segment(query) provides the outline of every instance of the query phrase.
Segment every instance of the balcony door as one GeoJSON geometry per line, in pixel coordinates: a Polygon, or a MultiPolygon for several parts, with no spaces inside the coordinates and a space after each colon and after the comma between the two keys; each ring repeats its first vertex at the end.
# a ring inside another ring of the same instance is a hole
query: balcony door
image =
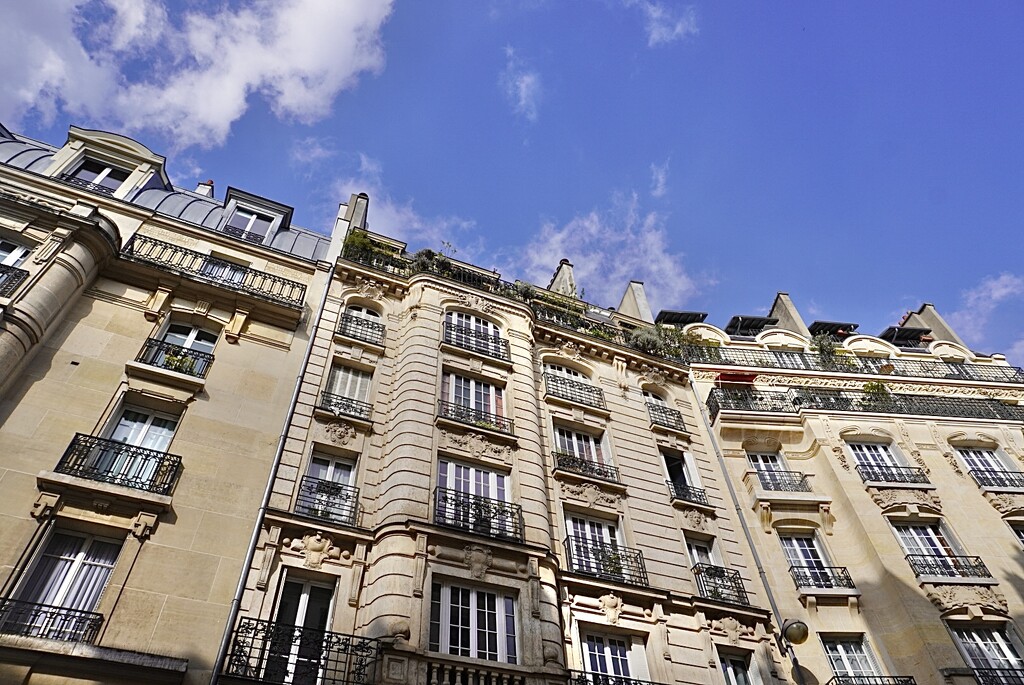
{"type": "MultiPolygon", "coordinates": [[[[1004,630],[998,628],[976,627],[967,627],[963,628],[955,628],[953,632],[970,666],[976,669],[998,669],[1017,670],[1024,669],[1024,661],[1021,657],[1017,647],[1004,630]]],[[[1005,679],[998,676],[984,682],[1013,684],[1019,682],[1019,674],[1007,673],[1005,679]]]]}
{"type": "Polygon", "coordinates": [[[831,581],[827,568],[829,564],[814,535],[780,535],[779,538],[788,562],[795,569],[799,569],[799,574],[810,580],[814,587],[830,587],[831,581]]]}
{"type": "Polygon", "coordinates": [[[511,535],[515,522],[509,520],[510,510],[503,505],[509,501],[506,475],[489,470],[440,459],[438,478],[439,489],[436,498],[436,520],[446,525],[453,525],[487,535],[511,535]]]}
{"type": "Polygon", "coordinates": [[[198,327],[185,324],[177,324],[171,323],[163,337],[164,342],[211,355],[219,337],[217,333],[198,327]]]}
{"type": "Polygon", "coordinates": [[[330,374],[327,387],[327,392],[336,396],[360,402],[365,402],[368,396],[372,378],[371,374],[361,370],[342,366],[333,366],[330,374]]]}
{"type": "Polygon", "coordinates": [[[936,524],[896,524],[894,527],[901,545],[907,555],[925,555],[935,557],[944,557],[957,556],[958,552],[952,543],[948,541],[940,525],[936,524]]]}
{"type": "Polygon", "coordinates": [[[823,646],[828,657],[833,671],[836,676],[865,677],[877,676],[879,672],[862,638],[822,639],[823,646]]]}
{"type": "MultiPolygon", "coordinates": [[[[444,375],[442,379],[442,399],[451,404],[470,410],[469,418],[474,418],[474,411],[498,417],[504,417],[504,404],[502,388],[486,382],[471,378],[449,373],[444,375]]],[[[479,417],[483,420],[489,417],[479,417]]]]}
{"type": "Polygon", "coordinates": [[[624,563],[618,551],[619,545],[617,526],[611,522],[574,515],[569,517],[568,526],[571,537],[570,543],[573,571],[621,579],[624,574],[624,563]]]}
{"type": "Polygon", "coordinates": [[[354,523],[357,502],[354,491],[350,488],[353,478],[354,464],[349,461],[336,459],[314,453],[310,461],[305,479],[303,478],[299,500],[296,507],[297,513],[349,524],[354,523]]]}
{"type": "Polygon", "coordinates": [[[451,326],[446,333],[449,341],[456,346],[494,356],[503,357],[504,353],[500,338],[501,328],[491,321],[463,312],[448,311],[446,315],[446,323],[451,326]]]}
{"type": "Polygon", "coordinates": [[[558,451],[587,462],[609,465],[605,459],[600,438],[584,433],[561,427],[555,427],[555,443],[558,451]]]}
{"type": "Polygon", "coordinates": [[[328,650],[326,630],[329,623],[334,589],[328,585],[307,581],[288,579],[284,584],[275,619],[276,626],[272,637],[263,680],[269,683],[286,683],[292,685],[319,685],[321,667],[330,665],[323,662],[328,650]]]}
{"type": "Polygon", "coordinates": [[[700,565],[715,565],[711,543],[686,539],[686,545],[687,551],[692,566],[700,565]]]}
{"type": "Polygon", "coordinates": [[[851,443],[850,447],[854,455],[857,465],[868,468],[879,469],[887,469],[895,467],[901,467],[902,465],[893,454],[888,445],[877,443],[851,443]]]}
{"type": "Polygon", "coordinates": [[[129,447],[122,447],[108,443],[100,444],[90,456],[89,466],[97,475],[113,482],[143,485],[150,483],[157,473],[162,459],[174,434],[178,421],[177,417],[141,409],[126,407],[110,428],[108,440],[115,443],[121,443],[129,447]],[[131,447],[143,448],[134,451],[131,447]]]}
{"type": "Polygon", "coordinates": [[[17,267],[25,258],[29,252],[28,248],[6,240],[0,240],[0,266],[4,266],[17,267]]]}
{"type": "Polygon", "coordinates": [[[960,448],[958,452],[970,471],[981,472],[992,471],[999,472],[1008,470],[993,450],[987,449],[972,449],[960,448]]]}
{"type": "MultiPolygon", "coordinates": [[[[630,669],[629,658],[630,646],[628,642],[620,638],[590,633],[584,635],[584,644],[586,652],[586,669],[588,673],[629,678],[633,675],[630,669]]],[[[602,679],[594,678],[593,683],[612,683],[617,682],[614,678],[602,679]]]]}
{"type": "Polygon", "coordinates": [[[777,453],[748,453],[748,462],[753,469],[759,473],[764,473],[779,472],[785,470],[781,459],[777,453]]]}

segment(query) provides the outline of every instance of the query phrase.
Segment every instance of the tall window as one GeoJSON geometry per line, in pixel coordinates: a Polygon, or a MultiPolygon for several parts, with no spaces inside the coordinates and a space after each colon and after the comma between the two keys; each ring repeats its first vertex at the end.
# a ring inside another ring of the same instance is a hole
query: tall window
{"type": "Polygon", "coordinates": [[[516,612],[516,599],[510,593],[486,591],[433,581],[432,586],[429,640],[429,650],[464,657],[476,658],[513,664],[518,663],[516,612]]]}
{"type": "Polygon", "coordinates": [[[586,633],[583,637],[586,654],[586,666],[587,672],[591,673],[629,678],[633,675],[629,662],[630,646],[628,642],[622,638],[590,633],[586,633]]]}
{"type": "Polygon", "coordinates": [[[760,473],[766,473],[784,471],[785,467],[779,455],[775,453],[747,453],[748,462],[754,470],[760,473]]]}
{"type": "Polygon", "coordinates": [[[439,461],[438,492],[436,496],[436,522],[446,525],[459,527],[486,535],[509,536],[516,530],[518,513],[505,505],[510,499],[506,475],[478,467],[443,459],[439,461]]]}
{"type": "Polygon", "coordinates": [[[1005,464],[999,457],[994,450],[989,449],[971,448],[959,448],[957,451],[970,471],[992,472],[999,472],[1009,470],[1005,464]]]}
{"type": "Polygon", "coordinates": [[[448,311],[445,317],[445,341],[460,347],[503,359],[508,357],[501,336],[501,328],[495,323],[468,313],[453,311],[448,311]]]}
{"type": "Polygon", "coordinates": [[[299,496],[296,503],[296,513],[322,518],[349,525],[354,524],[357,511],[357,490],[352,487],[354,464],[348,460],[336,459],[327,455],[314,452],[309,463],[306,476],[302,479],[299,496]]]}
{"type": "Polygon", "coordinates": [[[168,327],[163,337],[163,341],[186,348],[206,353],[212,353],[219,337],[217,333],[206,329],[186,324],[171,323],[168,327]]]}
{"type": "Polygon", "coordinates": [[[896,467],[903,466],[892,452],[889,445],[880,443],[850,443],[850,448],[854,455],[856,463],[861,466],[896,467]]]}
{"type": "MultiPolygon", "coordinates": [[[[953,632],[969,666],[978,669],[1024,669],[1024,663],[1017,645],[1011,639],[1005,629],[997,628],[971,626],[954,628],[953,632]]],[[[1011,682],[996,678],[993,682],[1011,682]]]]}
{"type": "Polygon", "coordinates": [[[823,588],[832,586],[831,574],[826,570],[830,565],[827,557],[814,534],[782,534],[779,538],[788,562],[793,569],[794,577],[798,579],[798,584],[806,583],[813,587],[823,588]]]}
{"type": "Polygon", "coordinates": [[[134,487],[147,487],[166,475],[163,471],[164,455],[174,434],[178,421],[177,417],[140,408],[125,407],[115,422],[109,425],[107,439],[93,442],[83,465],[93,479],[134,487]]]}
{"type": "Polygon", "coordinates": [[[555,427],[555,442],[557,451],[588,461],[596,463],[607,464],[602,446],[602,439],[589,434],[561,427],[555,427]]]}
{"type": "Polygon", "coordinates": [[[838,676],[875,676],[880,674],[878,669],[862,636],[855,637],[831,638],[822,638],[822,643],[834,674],[838,676]]]}
{"type": "Polygon", "coordinates": [[[69,174],[71,178],[103,188],[111,193],[119,188],[128,177],[130,172],[93,159],[85,159],[74,171],[69,174]]]}
{"type": "Polygon", "coordinates": [[[157,451],[166,451],[173,436],[178,422],[177,417],[144,409],[125,407],[116,422],[112,425],[109,439],[114,441],[157,451]]]}
{"type": "Polygon", "coordinates": [[[666,400],[661,396],[652,392],[647,390],[643,390],[642,393],[646,403],[650,404],[654,404],[659,406],[666,407],[667,405],[666,400]]]}
{"type": "Polygon", "coordinates": [[[620,544],[618,534],[617,523],[578,515],[570,515],[567,522],[570,538],[569,544],[573,571],[615,578],[622,578],[627,570],[624,565],[623,558],[618,551],[620,544]]]}
{"type": "Polygon", "coordinates": [[[292,685],[316,685],[320,680],[320,671],[325,651],[323,633],[328,628],[334,589],[329,585],[307,581],[288,579],[284,584],[274,622],[280,627],[270,639],[268,655],[263,680],[269,683],[288,683],[292,685]]]}
{"type": "Polygon", "coordinates": [[[372,378],[370,373],[354,368],[343,366],[334,366],[331,371],[327,387],[327,392],[333,395],[359,401],[364,403],[368,395],[372,378]]]}
{"type": "Polygon", "coordinates": [[[219,282],[237,284],[242,283],[245,277],[247,267],[215,257],[209,256],[204,259],[199,269],[199,273],[208,278],[219,282]]]}
{"type": "Polygon", "coordinates": [[[893,526],[901,545],[906,553],[910,555],[925,555],[941,557],[957,556],[960,551],[947,537],[940,523],[924,524],[916,524],[902,523],[893,526]]]}
{"type": "Polygon", "coordinates": [[[715,565],[713,553],[713,546],[712,541],[696,540],[685,538],[686,549],[692,566],[700,564],[707,565],[715,565]]]}
{"type": "Polygon", "coordinates": [[[580,372],[570,367],[556,364],[545,364],[545,372],[561,377],[579,381],[586,381],[587,377],[580,372]]]}
{"type": "Polygon", "coordinates": [[[243,208],[236,208],[225,226],[224,232],[237,237],[242,237],[251,242],[262,242],[266,237],[273,220],[271,217],[243,208]]]}
{"type": "Polygon", "coordinates": [[[700,486],[700,482],[690,459],[687,454],[679,454],[664,452],[662,454],[668,476],[668,480],[675,485],[693,488],[700,486]]]}
{"type": "Polygon", "coordinates": [[[442,396],[443,400],[452,404],[481,412],[498,416],[504,416],[504,410],[503,389],[490,383],[452,373],[445,373],[442,379],[442,396]]]}
{"type": "Polygon", "coordinates": [[[726,685],[751,685],[751,680],[748,669],[748,662],[746,658],[732,655],[721,655],[720,659],[720,663],[725,679],[726,685]]]}
{"type": "Polygon", "coordinates": [[[28,248],[17,244],[11,241],[0,239],[0,266],[7,266],[16,267],[23,261],[29,252],[28,248]]]}

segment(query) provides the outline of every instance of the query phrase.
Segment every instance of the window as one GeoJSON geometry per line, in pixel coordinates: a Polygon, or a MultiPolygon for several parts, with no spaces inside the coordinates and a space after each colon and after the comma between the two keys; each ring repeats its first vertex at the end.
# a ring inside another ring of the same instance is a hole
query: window
{"type": "Polygon", "coordinates": [[[354,525],[357,511],[357,489],[352,486],[354,464],[346,460],[336,459],[324,454],[314,452],[310,460],[306,475],[302,478],[299,495],[296,504],[296,513],[325,519],[348,525],[354,525]]]}
{"type": "Polygon", "coordinates": [[[591,673],[628,678],[635,674],[631,671],[629,662],[630,644],[622,638],[588,633],[583,636],[586,653],[585,659],[587,672],[591,673]]]}
{"type": "Polygon", "coordinates": [[[813,533],[807,534],[780,534],[779,539],[791,568],[791,572],[799,587],[831,588],[835,585],[832,575],[829,570],[830,563],[817,538],[813,533]]]}
{"type": "Polygon", "coordinates": [[[126,407],[111,428],[109,438],[113,441],[157,451],[166,451],[173,436],[178,422],[177,417],[165,414],[157,413],[144,409],[126,407]]]}
{"type": "Polygon", "coordinates": [[[548,373],[565,378],[582,381],[587,380],[586,376],[580,372],[572,368],[556,364],[545,364],[545,372],[548,373]]]}
{"type": "Polygon", "coordinates": [[[224,232],[234,236],[242,238],[250,242],[262,243],[266,237],[273,221],[271,217],[243,208],[236,208],[224,228],[224,232]]]}
{"type": "Polygon", "coordinates": [[[721,655],[720,662],[727,685],[752,685],[752,681],[749,674],[747,659],[743,657],[730,655],[721,655]]]}
{"type": "Polygon", "coordinates": [[[432,586],[429,643],[429,650],[437,652],[514,664],[518,663],[516,636],[516,601],[513,595],[503,592],[493,592],[462,587],[433,581],[432,586]]]}
{"type": "Polygon", "coordinates": [[[269,683],[289,683],[297,685],[315,685],[320,679],[321,662],[331,662],[324,658],[325,646],[323,631],[328,630],[334,589],[329,585],[307,581],[288,579],[284,583],[275,619],[277,627],[269,641],[269,652],[262,680],[269,683]]]}
{"type": "Polygon", "coordinates": [[[829,659],[832,670],[836,676],[876,676],[880,674],[875,662],[861,635],[856,637],[832,638],[822,638],[822,642],[825,652],[829,659]]]}
{"type": "Polygon", "coordinates": [[[495,323],[468,313],[449,311],[445,317],[445,342],[490,356],[502,359],[508,359],[507,341],[502,341],[500,327],[495,323]]]}
{"type": "Polygon", "coordinates": [[[710,541],[701,541],[684,538],[691,566],[695,566],[699,564],[710,565],[716,565],[713,556],[713,543],[710,541]]]}
{"type": "Polygon", "coordinates": [[[169,370],[198,377],[204,378],[213,359],[212,352],[219,337],[217,333],[191,325],[171,323],[160,340],[149,339],[138,361],[169,370]]]}
{"type": "Polygon", "coordinates": [[[907,555],[907,559],[917,576],[965,577],[980,578],[992,577],[981,558],[965,556],[963,551],[951,538],[940,523],[932,524],[894,524],[893,526],[900,543],[907,555]]]}
{"type": "Polygon", "coordinates": [[[587,461],[602,464],[607,464],[602,446],[602,439],[589,434],[576,431],[567,428],[555,427],[555,443],[558,452],[587,461]]]}
{"type": "Polygon", "coordinates": [[[447,402],[465,408],[497,416],[504,416],[503,389],[492,384],[475,379],[451,373],[445,373],[442,379],[442,399],[447,402]]]}
{"type": "Polygon", "coordinates": [[[1007,464],[995,450],[978,448],[958,448],[958,452],[966,465],[973,479],[982,487],[1024,488],[1024,474],[1007,464]]]}
{"type": "Polygon", "coordinates": [[[669,481],[673,484],[685,487],[698,486],[699,482],[686,454],[676,454],[663,452],[662,455],[669,481]]]}
{"type": "Polygon", "coordinates": [[[850,443],[850,447],[854,455],[856,462],[859,466],[872,467],[899,467],[903,464],[895,457],[887,444],[875,443],[850,443]]]}
{"type": "Polygon", "coordinates": [[[778,454],[774,453],[747,453],[748,461],[752,468],[759,473],[776,472],[784,471],[784,466],[778,454]]]}
{"type": "Polygon", "coordinates": [[[69,176],[73,179],[84,183],[88,183],[103,189],[99,192],[110,194],[117,190],[128,177],[130,172],[93,159],[85,159],[69,176]]]}
{"type": "Polygon", "coordinates": [[[865,482],[914,483],[928,483],[927,477],[922,469],[908,467],[893,451],[888,444],[878,443],[850,443],[849,445],[854,457],[857,472],[865,482]]]}
{"type": "Polygon", "coordinates": [[[370,373],[361,370],[343,366],[333,366],[330,374],[327,387],[327,392],[333,395],[361,402],[365,402],[369,392],[372,377],[370,373]]]}
{"type": "Polygon", "coordinates": [[[376,311],[370,308],[359,305],[349,305],[346,309],[346,311],[349,315],[362,320],[378,322],[380,321],[381,315],[376,311]]]}
{"type": "Polygon", "coordinates": [[[946,537],[941,524],[935,523],[931,524],[893,524],[900,543],[906,553],[910,555],[953,556],[957,555],[958,550],[946,537]]]}
{"type": "Polygon", "coordinates": [[[1010,526],[1016,538],[1021,545],[1024,546],[1024,523],[1011,523],[1010,526]]]}
{"type": "MultiPolygon", "coordinates": [[[[952,631],[968,664],[974,669],[1024,669],[1024,663],[1017,646],[1011,639],[1006,629],[1002,628],[976,627],[956,627],[952,631]]],[[[1012,677],[1006,681],[996,678],[991,682],[1016,682],[1019,677],[1012,677]]]]}
{"type": "Polygon", "coordinates": [[[169,343],[208,354],[212,353],[219,337],[218,333],[194,326],[171,323],[163,336],[163,341],[169,343]]]}
{"type": "Polygon", "coordinates": [[[518,533],[518,508],[506,504],[509,499],[507,476],[475,466],[466,465],[442,459],[439,463],[438,484],[436,499],[435,521],[440,524],[452,526],[491,536],[504,537],[515,537],[518,533]]]}
{"type": "Polygon", "coordinates": [[[0,239],[0,266],[5,266],[16,267],[22,262],[29,253],[29,249],[11,241],[0,239]]]}
{"type": "Polygon", "coordinates": [[[247,267],[211,256],[205,258],[199,270],[199,274],[218,282],[237,284],[241,283],[245,278],[247,267]]]}
{"type": "Polygon", "coordinates": [[[626,560],[620,550],[617,523],[578,515],[570,515],[567,521],[567,528],[569,532],[569,550],[572,568],[574,572],[593,574],[620,580],[624,578],[626,560]]]}
{"type": "Polygon", "coordinates": [[[658,406],[665,407],[667,406],[666,400],[659,395],[649,391],[643,389],[642,393],[646,403],[650,404],[654,404],[658,406]]]}

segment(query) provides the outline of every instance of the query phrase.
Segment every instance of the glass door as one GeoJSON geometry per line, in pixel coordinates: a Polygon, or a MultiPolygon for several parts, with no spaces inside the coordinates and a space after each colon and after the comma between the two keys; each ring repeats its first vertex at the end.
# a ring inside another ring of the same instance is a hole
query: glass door
{"type": "Polygon", "coordinates": [[[275,620],[276,625],[270,640],[270,649],[264,673],[264,681],[271,683],[287,683],[291,685],[318,685],[328,646],[325,632],[329,623],[333,593],[333,587],[308,581],[289,580],[284,585],[275,620]]]}

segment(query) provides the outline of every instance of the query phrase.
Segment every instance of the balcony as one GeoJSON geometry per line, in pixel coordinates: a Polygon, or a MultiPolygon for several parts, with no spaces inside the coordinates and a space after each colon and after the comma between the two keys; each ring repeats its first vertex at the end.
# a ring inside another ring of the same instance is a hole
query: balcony
{"type": "Polygon", "coordinates": [[[979,487],[990,488],[1024,489],[1024,473],[1015,471],[981,470],[973,469],[968,471],[979,487]]]}
{"type": "Polygon", "coordinates": [[[4,634],[90,644],[95,641],[103,621],[103,616],[97,613],[9,599],[0,599],[0,634],[4,634]]]}
{"type": "Polygon", "coordinates": [[[342,313],[337,330],[337,334],[376,345],[384,345],[386,327],[381,323],[366,319],[346,313],[342,313]]]}
{"type": "Polygon", "coordinates": [[[906,558],[918,578],[925,576],[948,578],[991,578],[991,574],[980,557],[972,556],[951,556],[941,555],[907,554],[906,558]]]}
{"type": "Polygon", "coordinates": [[[598,577],[602,579],[642,586],[648,586],[648,579],[642,551],[569,535],[564,541],[564,545],[570,570],[574,572],[598,577]]]}
{"type": "Polygon", "coordinates": [[[317,408],[323,411],[340,416],[348,416],[367,421],[370,420],[372,413],[372,405],[365,402],[326,392],[321,392],[320,401],[317,408]]]}
{"type": "Polygon", "coordinates": [[[637,679],[624,676],[569,670],[568,685],[659,685],[657,682],[637,679]]]}
{"type": "Polygon", "coordinates": [[[836,589],[855,590],[856,586],[847,568],[843,567],[803,566],[790,566],[790,572],[798,589],[810,588],[823,589],[836,589]]]}
{"type": "Polygon", "coordinates": [[[304,300],[306,285],[271,274],[228,262],[191,250],[143,235],[136,234],[123,249],[122,257],[128,260],[157,267],[162,270],[181,275],[200,282],[207,283],[259,299],[292,308],[302,308],[304,300]]]}
{"type": "Polygon", "coordinates": [[[181,472],[181,457],[120,442],[77,433],[55,468],[55,472],[99,482],[108,483],[162,495],[170,495],[181,472]]]}
{"type": "Polygon", "coordinates": [[[903,484],[930,484],[927,475],[923,469],[918,467],[908,467],[884,465],[876,465],[862,464],[854,467],[864,483],[873,482],[903,484]]]}
{"type": "Polygon", "coordinates": [[[917,685],[913,676],[894,676],[838,675],[827,681],[826,685],[917,685]]]}
{"type": "Polygon", "coordinates": [[[600,388],[595,386],[551,373],[545,373],[544,377],[547,395],[604,410],[607,409],[603,392],[600,388]]]}
{"type": "Polygon", "coordinates": [[[566,298],[566,307],[551,307],[535,300],[531,306],[538,322],[549,324],[593,337],[606,342],[625,344],[625,340],[622,330],[617,326],[592,319],[585,316],[582,309],[588,304],[572,299],[566,298]]]}
{"type": "Polygon", "coordinates": [[[513,420],[502,416],[475,409],[455,403],[443,401],[438,402],[438,416],[465,424],[513,435],[514,430],[513,420]]]}
{"type": "Polygon", "coordinates": [[[586,476],[619,483],[619,470],[615,467],[582,457],[562,452],[553,452],[552,455],[557,469],[586,476]]]}
{"type": "Polygon", "coordinates": [[[225,225],[218,229],[218,232],[240,239],[253,244],[263,244],[266,238],[266,234],[262,234],[257,232],[247,231],[241,228],[229,225],[225,225]]]}
{"type": "Polygon", "coordinates": [[[676,410],[660,404],[647,402],[646,405],[652,424],[668,428],[676,431],[685,432],[686,428],[682,413],[676,410]]]}
{"type": "Polygon", "coordinates": [[[986,668],[984,669],[974,669],[973,672],[978,685],[1024,685],[1024,669],[1019,668],[1015,669],[998,669],[986,668]]]}
{"type": "Polygon", "coordinates": [[[486,334],[475,330],[469,327],[445,322],[444,327],[444,342],[468,350],[504,361],[510,361],[510,350],[508,341],[497,336],[486,334]]]}
{"type": "Polygon", "coordinates": [[[329,522],[346,526],[354,526],[356,522],[359,489],[356,487],[303,475],[294,509],[295,513],[300,515],[324,520],[329,522]]]}
{"type": "Polygon", "coordinates": [[[318,683],[329,683],[341,685],[368,685],[377,682],[377,668],[381,647],[378,639],[298,627],[286,624],[242,617],[235,629],[224,669],[225,675],[254,680],[266,684],[314,685],[318,683]]]}
{"type": "Polygon", "coordinates": [[[522,510],[520,505],[438,486],[435,490],[435,523],[442,526],[459,529],[481,535],[516,542],[523,542],[522,510]]]}
{"type": "Polygon", "coordinates": [[[666,481],[670,494],[673,500],[681,500],[705,506],[710,506],[705,490],[703,489],[690,486],[684,483],[679,483],[670,480],[666,481]]]}
{"type": "Polygon", "coordinates": [[[801,472],[777,470],[759,471],[756,472],[761,486],[765,491],[786,492],[811,492],[811,488],[807,479],[807,475],[801,472]]]}
{"type": "MultiPolygon", "coordinates": [[[[435,656],[436,661],[430,661],[427,665],[427,677],[425,682],[429,685],[527,685],[527,676],[522,672],[516,671],[514,666],[509,667],[496,662],[484,665],[467,661],[455,656],[451,657],[452,662],[443,662],[435,656]]],[[[419,682],[412,679],[408,682],[419,682]]]]}
{"type": "Polygon", "coordinates": [[[22,269],[11,266],[0,265],[0,297],[9,297],[28,276],[28,272],[22,269]]]}
{"type": "Polygon", "coordinates": [[[202,379],[205,378],[214,360],[213,355],[149,337],[136,358],[137,362],[202,379]]]}
{"type": "Polygon", "coordinates": [[[692,569],[699,595],[708,599],[724,602],[743,605],[749,605],[747,594],[740,575],[738,571],[709,564],[697,564],[692,569]]]}
{"type": "Polygon", "coordinates": [[[91,192],[111,197],[115,191],[115,188],[106,186],[81,179],[71,174],[64,173],[55,177],[61,182],[87,190],[91,192]]]}

